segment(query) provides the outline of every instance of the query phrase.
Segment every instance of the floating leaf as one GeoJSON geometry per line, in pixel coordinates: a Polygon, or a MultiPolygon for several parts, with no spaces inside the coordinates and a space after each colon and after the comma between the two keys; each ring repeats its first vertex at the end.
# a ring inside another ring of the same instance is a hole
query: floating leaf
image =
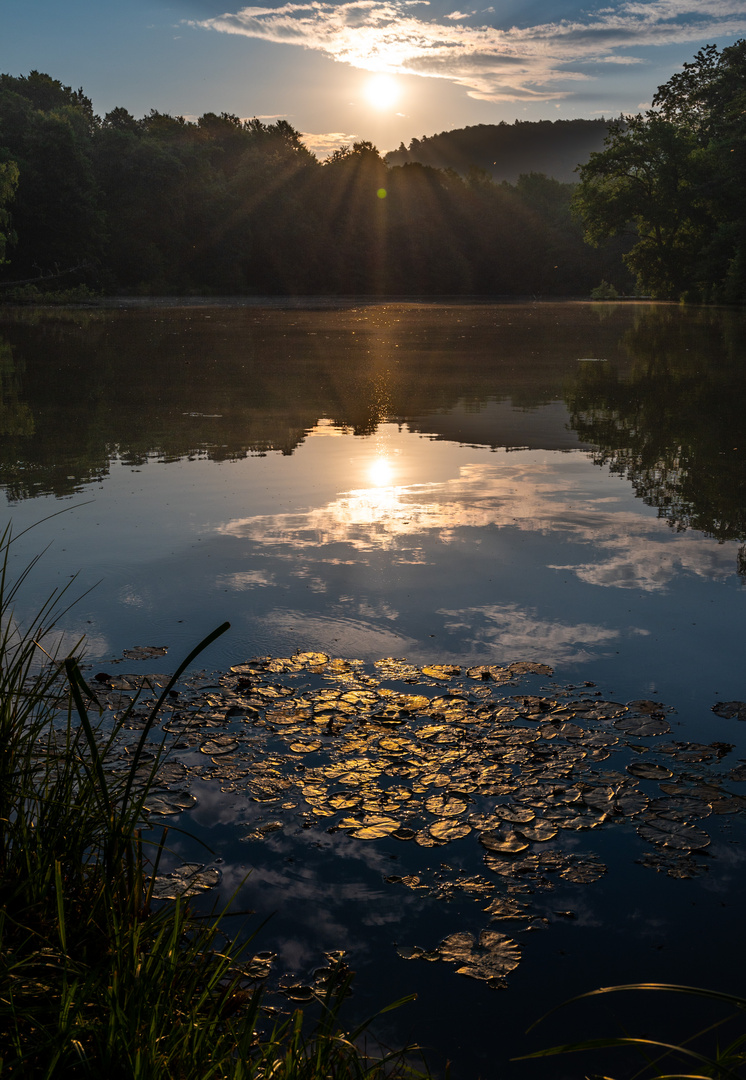
{"type": "Polygon", "coordinates": [[[568,866],[560,870],[560,877],[575,884],[587,884],[595,881],[602,877],[607,871],[607,867],[602,863],[598,861],[589,859],[577,859],[568,866]]]}
{"type": "Polygon", "coordinates": [[[148,795],[144,808],[148,812],[164,815],[177,814],[194,807],[197,803],[196,797],[188,792],[159,792],[153,789],[148,795]]]}
{"type": "Polygon", "coordinates": [[[529,846],[528,842],[514,832],[508,831],[504,832],[486,832],[481,834],[479,838],[480,843],[490,852],[506,855],[515,855],[527,850],[529,846]]]}
{"type": "Polygon", "coordinates": [[[543,842],[548,841],[556,837],[558,830],[557,826],[553,823],[542,819],[536,819],[533,823],[526,825],[517,825],[515,831],[526,840],[534,842],[543,842]]]}
{"type": "Polygon", "coordinates": [[[520,947],[505,935],[494,931],[485,930],[480,934],[479,941],[475,942],[473,935],[467,932],[460,932],[449,935],[437,948],[444,961],[458,964],[457,973],[465,976],[490,982],[503,979],[508,973],[516,968],[520,961],[520,947]]]}
{"type": "Polygon", "coordinates": [[[547,676],[553,675],[553,668],[548,665],[540,663],[524,662],[516,662],[508,665],[508,670],[515,676],[525,674],[537,674],[547,676]]]}
{"type": "Polygon", "coordinates": [[[290,744],[289,749],[294,753],[303,754],[315,752],[321,749],[323,743],[318,740],[312,740],[307,742],[303,742],[297,741],[290,744]]]}
{"type": "Polygon", "coordinates": [[[645,738],[670,733],[671,727],[662,716],[656,717],[641,715],[642,716],[626,716],[614,721],[614,727],[636,738],[645,738]]]}
{"type": "Polygon", "coordinates": [[[493,808],[495,816],[507,822],[515,824],[525,824],[534,820],[536,816],[534,810],[529,807],[524,807],[504,805],[499,804],[493,808]]]}
{"type": "Polygon", "coordinates": [[[637,862],[642,865],[664,873],[673,878],[680,879],[689,879],[700,875],[708,870],[706,863],[699,863],[687,853],[666,850],[645,852],[637,862]]]}
{"type": "Polygon", "coordinates": [[[168,874],[160,876],[156,879],[153,889],[153,896],[158,899],[175,899],[179,897],[187,897],[195,895],[214,887],[220,880],[220,871],[215,868],[205,869],[202,864],[194,864],[186,863],[168,874]]]}
{"type": "Polygon", "coordinates": [[[168,651],[168,647],[164,646],[160,647],[152,646],[138,646],[123,651],[123,657],[127,659],[138,660],[145,660],[166,655],[168,651]]]}
{"type": "Polygon", "coordinates": [[[728,702],[719,702],[712,706],[712,712],[718,716],[725,719],[735,719],[739,721],[746,721],[746,702],[740,701],[730,701],[728,702]]]}
{"type": "Polygon", "coordinates": [[[293,655],[293,660],[297,663],[309,666],[317,666],[327,664],[330,659],[329,655],[321,652],[299,652],[293,655]]]}
{"type": "Polygon", "coordinates": [[[467,824],[446,819],[438,821],[429,826],[429,833],[438,840],[449,841],[462,838],[472,831],[471,826],[467,824]]]}
{"type": "Polygon", "coordinates": [[[284,994],[288,999],[295,1002],[304,1003],[310,1002],[314,999],[315,995],[313,987],[303,984],[294,984],[280,989],[280,993],[284,994]]]}
{"type": "Polygon", "coordinates": [[[234,753],[238,748],[238,741],[230,735],[222,735],[206,740],[200,748],[202,753],[212,756],[219,756],[234,753]]]}
{"type": "Polygon", "coordinates": [[[267,978],[271,971],[271,966],[276,957],[275,953],[264,951],[254,955],[247,966],[245,973],[249,978],[259,980],[267,978]]]}
{"type": "Polygon", "coordinates": [[[446,794],[434,796],[428,799],[425,804],[426,809],[431,813],[440,817],[454,817],[464,813],[467,808],[466,801],[454,795],[446,794]]]}
{"type": "Polygon", "coordinates": [[[430,665],[422,667],[422,674],[432,678],[441,679],[445,680],[457,677],[461,674],[461,668],[454,665],[430,665]]]}
{"type": "Polygon", "coordinates": [[[649,842],[662,847],[668,847],[684,851],[700,850],[710,845],[710,838],[705,832],[687,823],[670,818],[658,816],[651,816],[646,822],[638,826],[637,831],[640,836],[649,842]]]}
{"type": "Polygon", "coordinates": [[[643,761],[638,763],[632,763],[626,766],[627,772],[636,778],[656,780],[665,779],[672,776],[672,771],[662,765],[656,763],[643,761]]]}
{"type": "Polygon", "coordinates": [[[512,898],[504,897],[499,897],[491,902],[484,910],[492,916],[492,921],[525,920],[528,916],[528,905],[520,902],[512,898]]]}
{"type": "Polygon", "coordinates": [[[382,838],[395,832],[400,828],[401,823],[393,818],[382,816],[374,816],[365,819],[364,824],[356,823],[360,826],[352,831],[351,835],[358,839],[373,840],[382,838]]]}

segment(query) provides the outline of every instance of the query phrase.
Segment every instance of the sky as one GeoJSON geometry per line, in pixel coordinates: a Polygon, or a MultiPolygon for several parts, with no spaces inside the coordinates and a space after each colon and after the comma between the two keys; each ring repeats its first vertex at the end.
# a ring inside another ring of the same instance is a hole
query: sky
{"type": "Polygon", "coordinates": [[[568,0],[481,0],[476,5],[442,0],[279,0],[271,6],[247,6],[227,0],[0,0],[0,72],[21,75],[37,69],[87,93],[100,116],[121,105],[139,118],[153,109],[193,119],[208,111],[233,113],[243,118],[287,119],[319,156],[352,141],[370,139],[383,153],[415,138],[463,126],[525,120],[612,117],[648,108],[656,89],[708,42],[723,48],[746,35],[746,0],[602,0],[597,4],[568,0]]]}

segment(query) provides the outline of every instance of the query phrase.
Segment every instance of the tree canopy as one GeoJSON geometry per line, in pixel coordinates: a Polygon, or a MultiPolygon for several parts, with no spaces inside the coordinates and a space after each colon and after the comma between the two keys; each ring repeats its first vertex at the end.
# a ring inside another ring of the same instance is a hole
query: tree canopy
{"type": "Polygon", "coordinates": [[[742,302],[746,296],[746,203],[742,197],[746,180],[746,39],[720,51],[713,45],[707,46],[658,90],[647,113],[624,118],[612,125],[603,151],[594,153],[583,167],[575,207],[584,220],[587,240],[594,243],[627,233],[634,242],[624,258],[642,290],[656,297],[742,302]]]}
{"type": "Polygon", "coordinates": [[[87,95],[35,70],[27,76],[0,75],[0,261],[0,298],[16,286],[67,288],[81,283],[109,293],[162,294],[425,294],[586,295],[603,277],[623,292],[632,282],[620,259],[624,239],[595,250],[583,242],[581,225],[571,214],[572,186],[529,170],[514,183],[498,183],[478,166],[461,173],[412,161],[391,165],[369,141],[341,148],[322,165],[304,145],[300,133],[283,119],[270,123],[209,111],[194,121],[153,110],[138,120],[121,106],[98,118],[87,95]]]}

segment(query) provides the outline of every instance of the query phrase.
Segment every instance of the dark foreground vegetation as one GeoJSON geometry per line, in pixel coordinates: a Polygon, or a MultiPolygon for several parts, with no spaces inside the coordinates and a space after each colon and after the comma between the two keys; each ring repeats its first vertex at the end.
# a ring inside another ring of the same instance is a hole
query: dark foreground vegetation
{"type": "Polygon", "coordinates": [[[366,1025],[344,1032],[339,1025],[339,1009],[349,992],[351,976],[341,961],[332,966],[310,1022],[301,1011],[274,1020],[264,1015],[260,985],[249,967],[248,946],[226,935],[224,916],[195,914],[187,900],[155,901],[153,887],[163,846],[142,835],[143,807],[163,758],[145,750],[160,708],[181,672],[228,624],[211,634],[184,662],[149,711],[131,705],[116,719],[103,722],[74,659],[49,656],[50,628],[64,603],[47,602],[24,633],[12,617],[19,585],[7,578],[9,531],[0,536],[0,1074],[23,1077],[111,1078],[115,1080],[206,1080],[210,1077],[296,1079],[423,1076],[408,1065],[405,1052],[370,1057],[362,1047],[366,1025]],[[120,743],[122,731],[139,729],[123,767],[120,743]]]}

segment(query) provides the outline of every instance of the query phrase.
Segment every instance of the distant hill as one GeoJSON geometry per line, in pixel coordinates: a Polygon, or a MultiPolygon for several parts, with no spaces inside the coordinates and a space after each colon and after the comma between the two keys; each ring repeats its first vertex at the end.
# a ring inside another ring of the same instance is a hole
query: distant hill
{"type": "Polygon", "coordinates": [[[484,169],[494,180],[514,183],[521,174],[538,172],[563,182],[577,182],[575,168],[587,161],[591,153],[602,149],[609,122],[605,119],[587,119],[547,121],[517,121],[513,124],[475,125],[413,140],[407,149],[402,142],[397,150],[390,152],[384,157],[388,165],[399,165],[415,162],[443,169],[451,168],[465,177],[473,168],[484,169]]]}

